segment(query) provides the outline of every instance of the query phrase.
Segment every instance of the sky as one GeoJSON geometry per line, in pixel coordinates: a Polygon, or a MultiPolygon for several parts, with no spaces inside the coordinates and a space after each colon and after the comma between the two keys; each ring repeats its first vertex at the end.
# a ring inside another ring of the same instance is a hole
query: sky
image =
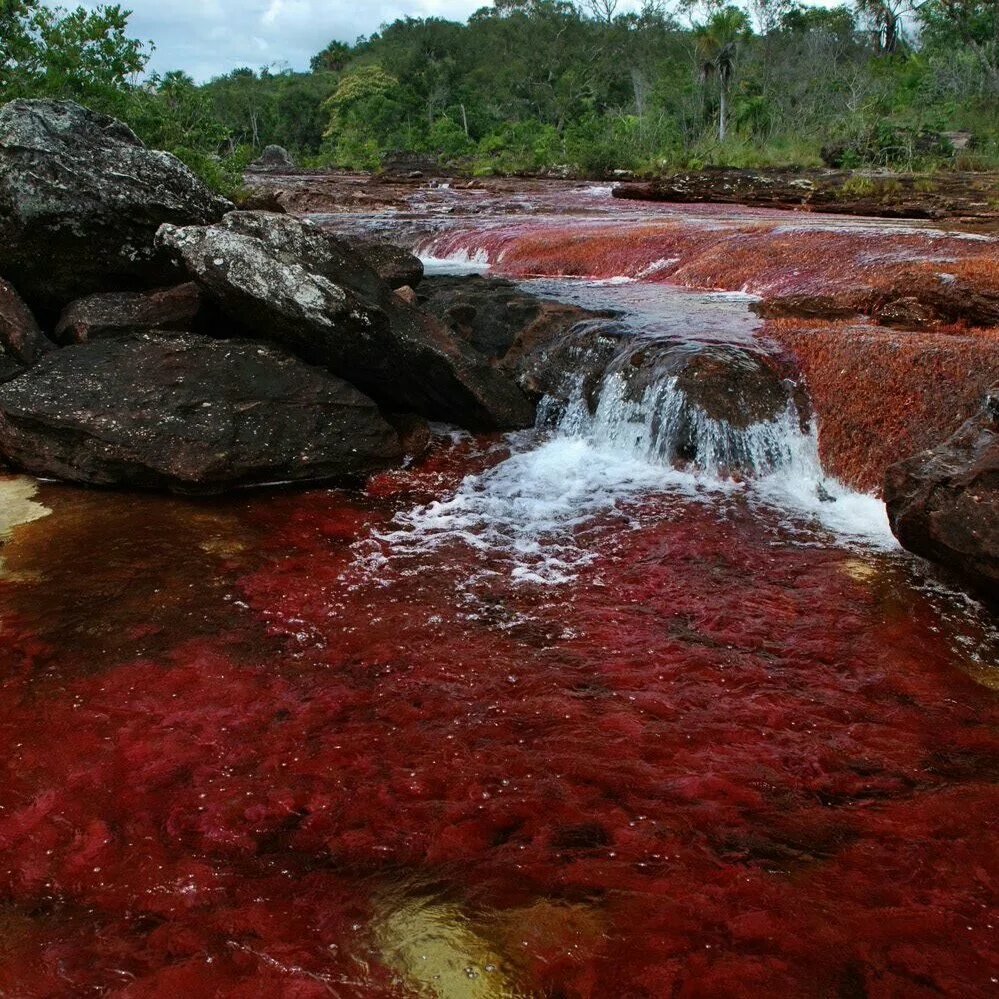
{"type": "MultiPolygon", "coordinates": [[[[398,18],[435,16],[464,21],[477,8],[491,5],[491,0],[116,0],[132,12],[130,35],[155,43],[156,48],[149,66],[150,71],[184,70],[200,82],[238,67],[306,70],[310,58],[334,39],[351,42],[398,18]]],[[[95,8],[102,0],[45,0],[51,6],[95,8]]],[[[640,7],[638,0],[622,0],[620,10],[640,7]]],[[[829,6],[837,0],[812,0],[829,6]]]]}

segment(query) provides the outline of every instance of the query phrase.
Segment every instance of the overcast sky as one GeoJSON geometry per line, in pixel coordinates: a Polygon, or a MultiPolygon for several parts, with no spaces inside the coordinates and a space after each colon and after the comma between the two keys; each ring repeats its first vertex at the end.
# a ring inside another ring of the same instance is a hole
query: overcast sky
{"type": "MultiPolygon", "coordinates": [[[[491,5],[491,0],[118,0],[132,12],[131,35],[154,42],[157,47],[149,66],[152,71],[183,69],[200,81],[242,66],[306,69],[311,57],[333,39],[352,42],[358,37],[376,32],[381,25],[402,17],[439,16],[462,21],[477,8],[491,5]]],[[[101,0],[45,0],[52,6],[95,8],[101,0]]],[[[620,9],[640,7],[638,0],[623,0],[620,9]]],[[[812,0],[829,6],[837,0],[812,0]]]]}

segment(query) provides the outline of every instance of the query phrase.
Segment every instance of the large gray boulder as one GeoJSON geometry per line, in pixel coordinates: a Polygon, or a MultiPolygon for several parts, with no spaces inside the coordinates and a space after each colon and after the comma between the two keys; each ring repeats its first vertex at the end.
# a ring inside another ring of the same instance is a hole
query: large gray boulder
{"type": "Polygon", "coordinates": [[[49,354],[24,374],[0,386],[0,454],[15,466],[33,474],[95,485],[166,489],[187,493],[210,493],[236,486],[281,481],[324,481],[352,485],[372,472],[397,464],[404,456],[399,437],[370,399],[342,380],[302,362],[280,348],[251,341],[219,340],[192,334],[147,333],[93,341],[49,354]]]}
{"type": "Polygon", "coordinates": [[[961,426],[950,439],[887,468],[885,498],[891,527],[904,548],[946,567],[999,600],[999,386],[995,386],[976,415],[961,426]]]}
{"type": "Polygon", "coordinates": [[[158,237],[161,244],[174,252],[197,283],[236,323],[262,337],[276,341],[311,363],[322,365],[359,387],[388,408],[414,411],[426,417],[451,421],[473,429],[517,428],[533,424],[534,407],[514,381],[491,364],[489,358],[454,339],[440,323],[394,293],[369,265],[361,247],[295,218],[260,212],[231,212],[217,225],[180,227],[164,224],[158,237]]]}
{"type": "Polygon", "coordinates": [[[154,248],[155,231],[165,222],[183,225],[209,222],[220,218],[232,205],[208,189],[179,159],[165,152],[149,150],[123,123],[69,101],[16,100],[0,108],[0,274],[12,282],[37,311],[52,315],[71,300],[96,291],[124,290],[176,283],[176,272],[167,256],[154,248]]]}
{"type": "Polygon", "coordinates": [[[281,173],[294,170],[296,165],[292,157],[286,149],[278,145],[268,145],[263,150],[261,156],[247,167],[248,172],[270,172],[281,173]]]}

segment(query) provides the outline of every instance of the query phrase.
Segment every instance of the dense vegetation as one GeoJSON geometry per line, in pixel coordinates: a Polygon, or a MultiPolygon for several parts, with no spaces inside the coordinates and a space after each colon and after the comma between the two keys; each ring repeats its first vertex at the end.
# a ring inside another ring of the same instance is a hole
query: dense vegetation
{"type": "Polygon", "coordinates": [[[50,10],[35,0],[0,0],[0,100],[22,95],[71,97],[124,117],[147,142],[171,149],[222,187],[231,181],[266,143],[284,145],[306,165],[375,168],[399,152],[428,154],[477,173],[564,169],[596,176],[618,169],[646,171],[706,165],[830,164],[903,168],[992,167],[999,165],[999,4],[994,0],[862,0],[830,10],[783,0],[750,0],[737,6],[716,0],[681,0],[672,6],[651,2],[639,13],[619,11],[618,0],[497,0],[462,24],[435,18],[399,20],[350,46],[335,40],[314,57],[309,73],[241,68],[200,86],[181,72],[142,78],[147,51],[128,35],[128,12],[110,5],[93,12],[50,10]],[[972,147],[957,151],[943,132],[971,132],[972,147]]]}

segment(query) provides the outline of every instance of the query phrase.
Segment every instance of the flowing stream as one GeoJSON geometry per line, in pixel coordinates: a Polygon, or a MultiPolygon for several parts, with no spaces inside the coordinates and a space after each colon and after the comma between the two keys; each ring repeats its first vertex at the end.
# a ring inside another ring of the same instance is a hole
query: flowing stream
{"type": "MultiPolygon", "coordinates": [[[[516,275],[543,296],[614,312],[621,343],[598,384],[543,403],[537,428],[516,434],[474,436],[439,426],[428,458],[373,479],[367,489],[251,492],[215,501],[94,492],[9,477],[0,592],[0,732],[5,770],[0,792],[0,995],[435,997],[439,999],[591,999],[675,996],[993,996],[996,990],[995,875],[997,632],[988,611],[893,542],[882,502],[823,471],[817,441],[821,421],[793,403],[743,427],[705,414],[655,352],[709,348],[760,358],[772,353],[744,293],[699,291],[664,281],[675,260],[641,255],[620,273],[516,275]]],[[[492,240],[554,229],[645,225],[645,215],[593,188],[501,201],[480,190],[435,189],[398,214],[322,218],[338,228],[388,233],[421,248],[430,269],[455,273],[498,266],[492,240]]],[[[780,214],[728,210],[683,216],[706,240],[720,228],[782,223],[780,214]]],[[[938,237],[918,227],[856,223],[863,239],[899,235],[909,253],[937,253],[938,237]]]]}

